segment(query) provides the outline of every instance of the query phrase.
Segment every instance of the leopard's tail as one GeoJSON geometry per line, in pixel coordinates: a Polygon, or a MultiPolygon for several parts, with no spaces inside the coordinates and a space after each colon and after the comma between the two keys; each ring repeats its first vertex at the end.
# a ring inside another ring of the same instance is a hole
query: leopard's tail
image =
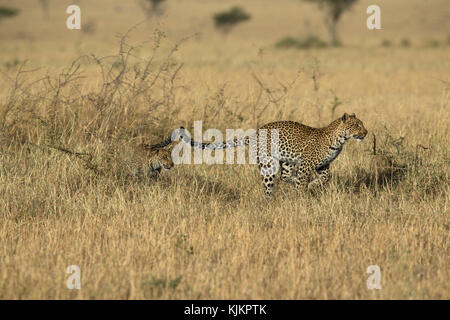
{"type": "Polygon", "coordinates": [[[159,149],[164,147],[168,145],[173,141],[180,138],[186,143],[191,145],[192,147],[200,149],[215,150],[230,148],[248,145],[251,139],[248,136],[240,138],[236,138],[232,140],[224,142],[212,143],[204,143],[198,142],[190,138],[186,133],[184,127],[180,127],[172,132],[172,135],[167,138],[163,141],[157,144],[149,146],[150,150],[159,149]]]}
{"type": "Polygon", "coordinates": [[[172,136],[169,136],[168,138],[161,142],[157,144],[151,145],[144,145],[147,149],[152,150],[154,150],[161,149],[169,145],[172,141],[172,136]]]}

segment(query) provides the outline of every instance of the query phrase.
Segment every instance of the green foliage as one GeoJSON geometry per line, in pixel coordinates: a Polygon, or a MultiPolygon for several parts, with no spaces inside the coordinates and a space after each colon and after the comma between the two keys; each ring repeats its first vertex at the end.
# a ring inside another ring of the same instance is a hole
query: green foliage
{"type": "Polygon", "coordinates": [[[276,43],[276,47],[281,48],[297,48],[298,44],[298,40],[292,37],[286,37],[280,40],[276,43]]]}
{"type": "Polygon", "coordinates": [[[18,9],[6,7],[0,6],[0,21],[5,18],[13,17],[17,15],[19,12],[19,10],[18,9]]]}
{"type": "Polygon", "coordinates": [[[328,44],[316,36],[312,35],[302,39],[298,39],[291,37],[286,37],[277,42],[275,45],[278,48],[292,48],[301,49],[324,48],[328,47],[328,44]]]}
{"type": "Polygon", "coordinates": [[[215,27],[225,32],[228,32],[234,26],[250,19],[251,15],[249,14],[243,9],[237,6],[230,8],[230,10],[217,13],[214,16],[215,27]]]}

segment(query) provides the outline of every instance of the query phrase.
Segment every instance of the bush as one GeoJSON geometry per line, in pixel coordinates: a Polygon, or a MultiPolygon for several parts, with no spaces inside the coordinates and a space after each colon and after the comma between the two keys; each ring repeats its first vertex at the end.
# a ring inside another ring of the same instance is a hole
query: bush
{"type": "Polygon", "coordinates": [[[14,58],[14,60],[10,61],[6,61],[4,64],[4,66],[6,69],[8,71],[15,68],[21,64],[22,63],[18,58],[14,58]]]}
{"type": "Polygon", "coordinates": [[[235,6],[228,11],[220,12],[215,14],[214,17],[215,26],[224,32],[228,32],[233,27],[239,23],[249,20],[252,17],[240,7],[235,6]]]}
{"type": "Polygon", "coordinates": [[[296,48],[298,45],[298,40],[292,37],[285,37],[276,43],[276,47],[281,48],[296,48]]]}
{"type": "Polygon", "coordinates": [[[5,18],[7,18],[15,16],[19,13],[19,11],[18,9],[6,7],[0,6],[0,21],[5,18]]]}
{"type": "Polygon", "coordinates": [[[320,48],[324,48],[328,47],[328,43],[315,36],[309,36],[306,38],[302,39],[298,39],[291,37],[286,37],[277,42],[276,45],[277,48],[288,48],[305,49],[320,48]]]}
{"type": "Polygon", "coordinates": [[[144,10],[146,14],[148,19],[152,18],[153,16],[154,15],[159,16],[163,14],[164,12],[163,4],[164,4],[166,0],[141,0],[140,4],[143,10],[144,10]]]}
{"type": "Polygon", "coordinates": [[[385,39],[381,42],[381,46],[384,47],[391,47],[392,45],[392,44],[391,40],[387,39],[385,39]]]}
{"type": "Polygon", "coordinates": [[[433,48],[438,47],[440,46],[440,42],[438,40],[434,39],[431,39],[427,41],[426,45],[427,47],[431,47],[433,48]]]}
{"type": "Polygon", "coordinates": [[[403,38],[400,43],[401,46],[406,48],[411,46],[411,43],[409,39],[405,38],[403,38]]]}
{"type": "Polygon", "coordinates": [[[128,45],[126,35],[121,37],[118,54],[100,57],[94,55],[82,56],[56,74],[48,74],[44,77],[25,69],[25,62],[15,60],[6,67],[14,68],[14,75],[1,74],[12,83],[6,99],[0,103],[0,155],[4,146],[20,147],[22,145],[57,151],[73,156],[79,160],[80,164],[92,174],[99,177],[114,177],[121,181],[127,181],[130,172],[134,176],[135,162],[139,166],[141,162],[135,151],[136,144],[145,137],[157,136],[158,132],[166,134],[166,128],[172,126],[171,122],[177,109],[174,106],[177,87],[177,75],[182,66],[174,60],[173,56],[181,42],[177,43],[165,56],[156,62],[154,58],[158,53],[161,40],[159,32],[156,37],[153,51],[149,58],[141,58],[134,54],[138,46],[128,45]],[[85,80],[85,67],[98,66],[99,84],[82,93],[79,89],[85,80]],[[74,144],[74,137],[78,138],[78,143],[74,144]],[[76,150],[80,144],[84,150],[76,150]],[[45,108],[39,107],[45,103],[45,108]]]}

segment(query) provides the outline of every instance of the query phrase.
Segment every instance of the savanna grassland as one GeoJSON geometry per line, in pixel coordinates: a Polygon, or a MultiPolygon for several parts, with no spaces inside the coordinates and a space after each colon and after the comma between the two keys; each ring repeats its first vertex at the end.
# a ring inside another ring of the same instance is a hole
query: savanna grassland
{"type": "Polygon", "coordinates": [[[0,1],[0,4],[20,8],[20,15],[0,22],[0,298],[7,299],[449,299],[449,193],[450,7],[447,0],[377,0],[382,10],[382,30],[370,31],[366,29],[366,7],[374,1],[361,0],[343,19],[339,27],[342,47],[305,50],[275,48],[275,43],[286,36],[305,37],[311,34],[327,39],[321,11],[313,5],[293,0],[247,0],[241,4],[253,17],[225,35],[215,30],[211,14],[240,2],[234,1],[169,1],[164,15],[147,20],[137,1],[77,1],[82,11],[82,30],[68,30],[65,26],[67,1],[51,1],[47,16],[37,1],[0,1]],[[345,112],[356,113],[370,132],[362,143],[348,142],[332,167],[332,178],[326,189],[300,193],[281,181],[276,185],[274,201],[265,201],[257,168],[251,165],[178,165],[155,180],[129,178],[127,165],[140,143],[157,143],[180,125],[192,130],[194,121],[203,120],[203,129],[254,128],[273,120],[294,120],[313,126],[324,126],[345,112]],[[70,290],[66,286],[66,267],[77,264],[81,269],[81,290],[70,290]],[[381,290],[368,290],[366,268],[372,264],[381,267],[381,290]]]}

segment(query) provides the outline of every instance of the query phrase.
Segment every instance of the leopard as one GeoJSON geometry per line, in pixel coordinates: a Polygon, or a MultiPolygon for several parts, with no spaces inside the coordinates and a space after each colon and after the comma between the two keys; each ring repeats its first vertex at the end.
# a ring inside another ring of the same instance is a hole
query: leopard
{"type": "Polygon", "coordinates": [[[173,162],[171,154],[171,150],[165,149],[157,149],[153,150],[149,150],[148,155],[149,153],[149,164],[147,174],[148,178],[154,178],[162,172],[160,171],[167,171],[171,170],[174,166],[174,162],[173,162]]]}
{"type": "Polygon", "coordinates": [[[135,149],[134,153],[129,161],[129,166],[130,176],[137,179],[141,179],[145,176],[149,179],[153,180],[159,177],[162,172],[171,170],[174,166],[171,153],[171,146],[158,147],[158,148],[153,147],[149,144],[143,143],[135,149]]]}
{"type": "Polygon", "coordinates": [[[273,195],[276,173],[280,172],[281,180],[293,184],[296,189],[310,189],[317,185],[324,185],[330,180],[330,164],[341,154],[344,144],[352,138],[359,142],[363,141],[368,132],[363,123],[355,114],[344,113],[341,117],[337,118],[326,126],[318,128],[309,126],[298,122],[287,120],[271,122],[264,125],[253,135],[224,142],[205,143],[192,140],[186,133],[184,127],[180,127],[174,131],[170,137],[150,148],[156,149],[163,147],[175,140],[181,138],[186,143],[196,148],[215,150],[248,145],[251,150],[256,150],[262,131],[266,134],[266,141],[275,141],[275,146],[266,151],[262,156],[260,152],[256,157],[256,161],[259,167],[263,183],[264,194],[270,199],[273,195]]]}

